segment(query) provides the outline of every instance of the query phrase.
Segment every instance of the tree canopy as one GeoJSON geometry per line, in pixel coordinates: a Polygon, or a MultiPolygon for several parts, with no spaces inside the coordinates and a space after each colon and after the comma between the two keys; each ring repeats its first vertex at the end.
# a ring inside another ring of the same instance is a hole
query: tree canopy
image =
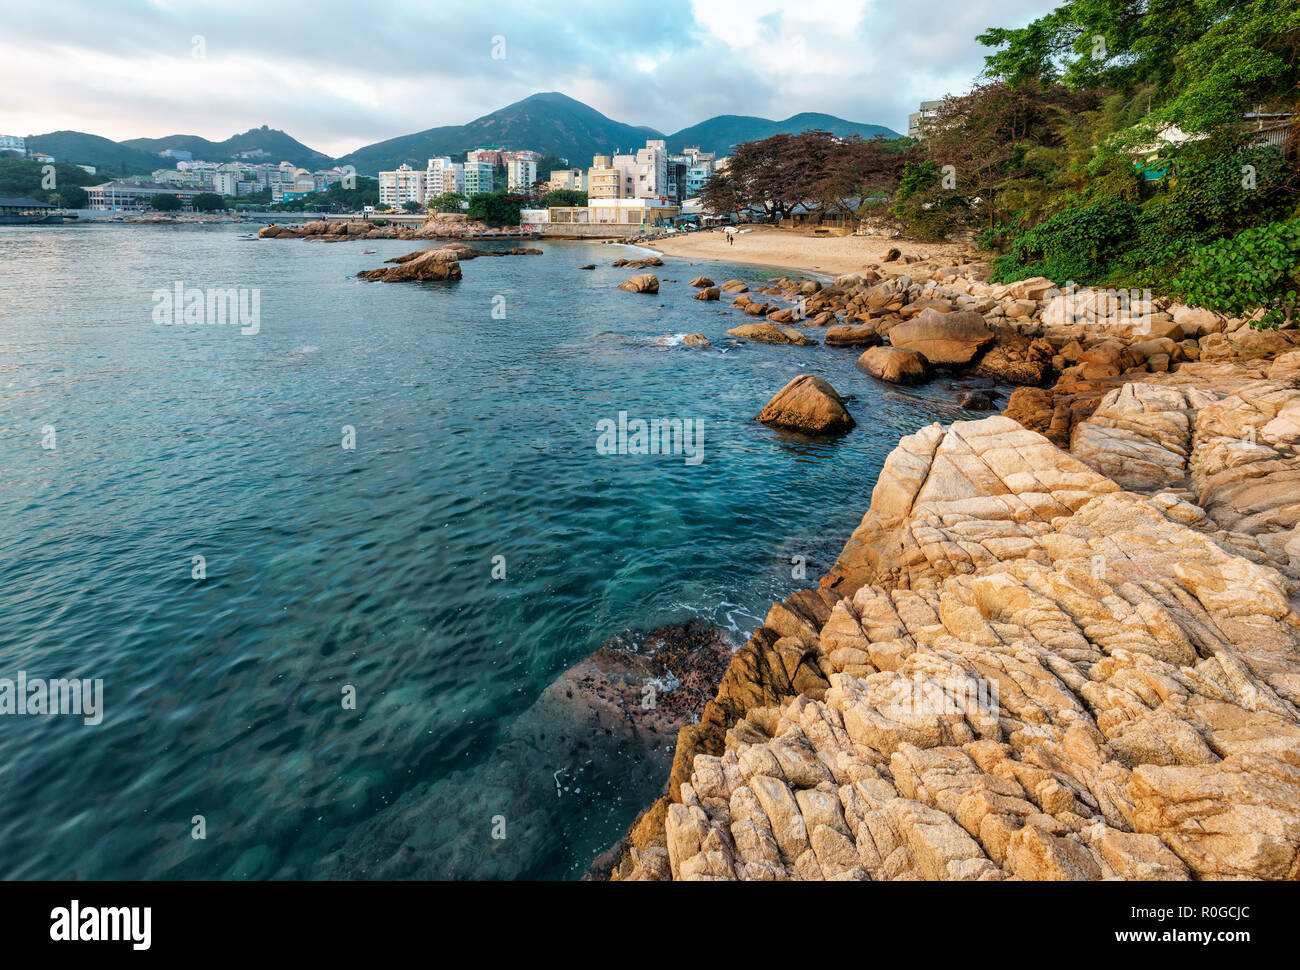
{"type": "Polygon", "coordinates": [[[521,210],[530,202],[526,196],[501,190],[490,193],[477,193],[469,197],[468,214],[470,218],[503,225],[519,225],[521,210]]]}
{"type": "Polygon", "coordinates": [[[867,197],[894,189],[908,160],[916,156],[914,147],[894,145],[883,139],[842,138],[825,131],[815,130],[796,135],[780,134],[739,145],[728,159],[728,165],[709,179],[702,193],[703,204],[713,212],[724,213],[750,208],[762,211],[772,222],[781,220],[800,204],[855,210],[867,197]]]}

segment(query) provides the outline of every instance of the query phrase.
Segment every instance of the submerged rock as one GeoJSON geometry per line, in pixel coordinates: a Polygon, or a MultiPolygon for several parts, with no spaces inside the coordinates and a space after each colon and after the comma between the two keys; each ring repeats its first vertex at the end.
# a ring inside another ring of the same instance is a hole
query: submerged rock
{"type": "Polygon", "coordinates": [[[814,375],[804,374],[796,377],[775,394],[756,419],[763,423],[810,434],[840,434],[851,430],[855,425],[840,396],[828,382],[814,375]]]}
{"type": "Polygon", "coordinates": [[[996,406],[993,394],[986,390],[967,390],[959,393],[956,404],[960,407],[968,410],[983,411],[995,410],[996,406]]]}
{"type": "Polygon", "coordinates": [[[724,673],[732,651],[724,632],[708,623],[692,622],[643,633],[627,633],[608,639],[597,651],[563,672],[506,730],[506,738],[478,767],[456,772],[431,784],[418,784],[367,822],[350,828],[342,847],[332,854],[331,879],[536,879],[561,861],[568,818],[577,828],[584,813],[607,808],[611,799],[649,802],[664,790],[677,730],[698,719],[724,673]],[[493,839],[494,818],[504,823],[506,839],[493,839]]]}

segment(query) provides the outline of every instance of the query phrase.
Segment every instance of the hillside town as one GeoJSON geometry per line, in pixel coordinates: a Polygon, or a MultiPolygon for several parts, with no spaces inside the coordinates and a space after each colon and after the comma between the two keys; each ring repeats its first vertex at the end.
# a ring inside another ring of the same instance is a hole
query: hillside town
{"type": "MultiPolygon", "coordinates": [[[[648,139],[643,147],[593,156],[589,166],[571,166],[568,159],[558,159],[562,167],[538,168],[549,157],[541,151],[496,145],[478,147],[463,153],[463,159],[447,155],[429,158],[424,169],[405,164],[377,173],[378,197],[374,204],[356,207],[367,215],[466,210],[473,196],[504,192],[519,197],[524,225],[658,225],[678,217],[702,192],[710,177],[725,168],[727,159],[693,145],[672,153],[664,139],[648,139]]],[[[162,196],[176,198],[179,212],[193,212],[198,196],[219,196],[225,209],[243,209],[320,201],[323,210],[331,186],[351,188],[359,181],[374,181],[345,165],[311,171],[287,161],[274,163],[252,157],[222,162],[195,159],[191,151],[169,148],[157,154],[171,165],[153,170],[149,177],[121,178],[85,186],[87,209],[96,212],[138,212],[150,210],[162,196]]],[[[0,151],[9,151],[43,163],[56,162],[52,156],[29,152],[22,137],[0,135],[0,151]]],[[[95,167],[81,166],[91,175],[95,167]]]]}

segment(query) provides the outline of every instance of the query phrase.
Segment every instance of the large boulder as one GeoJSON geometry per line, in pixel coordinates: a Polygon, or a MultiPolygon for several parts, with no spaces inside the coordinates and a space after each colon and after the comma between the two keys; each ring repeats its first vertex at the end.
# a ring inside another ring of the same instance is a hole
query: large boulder
{"type": "Polygon", "coordinates": [[[761,323],[745,324],[726,330],[729,335],[753,341],[772,344],[791,344],[801,346],[813,345],[817,342],[806,337],[797,329],[787,326],[779,326],[766,322],[761,323]]]}
{"type": "Polygon", "coordinates": [[[703,276],[698,276],[690,281],[689,285],[696,288],[709,288],[714,287],[714,283],[710,278],[703,276]]]}
{"type": "Polygon", "coordinates": [[[893,327],[889,332],[890,343],[895,347],[920,353],[932,364],[944,366],[958,366],[967,364],[985,347],[994,341],[995,335],[981,315],[972,311],[956,311],[944,313],[928,307],[916,316],[893,327]]]}
{"type": "Polygon", "coordinates": [[[720,290],[715,286],[709,286],[699,290],[692,298],[703,301],[718,301],[720,298],[720,290]]]}
{"type": "Polygon", "coordinates": [[[648,294],[657,294],[659,290],[659,278],[653,274],[647,273],[636,275],[618,285],[619,289],[635,293],[648,294]]]}
{"type": "Polygon", "coordinates": [[[1042,301],[1048,299],[1057,288],[1054,282],[1044,277],[1037,277],[1014,282],[1008,285],[1007,291],[1010,296],[1016,299],[1024,299],[1036,301],[1042,301]]]}
{"type": "Polygon", "coordinates": [[[458,280],[462,278],[462,272],[459,264],[460,254],[455,248],[446,247],[419,251],[387,261],[398,264],[391,267],[359,272],[358,276],[363,279],[388,282],[458,280]]]}
{"type": "Polygon", "coordinates": [[[848,413],[840,396],[829,383],[819,377],[804,374],[796,377],[774,395],[757,417],[760,422],[811,434],[834,434],[847,432],[855,426],[854,420],[848,413]]]}
{"type": "Polygon", "coordinates": [[[914,351],[893,347],[880,346],[869,349],[860,356],[857,362],[857,367],[872,376],[892,383],[903,384],[915,384],[924,381],[928,375],[928,367],[924,356],[914,351]]]}
{"type": "Polygon", "coordinates": [[[880,335],[873,327],[866,325],[836,325],[828,328],[825,335],[825,342],[827,346],[859,347],[871,347],[880,345],[883,341],[880,335]]]}

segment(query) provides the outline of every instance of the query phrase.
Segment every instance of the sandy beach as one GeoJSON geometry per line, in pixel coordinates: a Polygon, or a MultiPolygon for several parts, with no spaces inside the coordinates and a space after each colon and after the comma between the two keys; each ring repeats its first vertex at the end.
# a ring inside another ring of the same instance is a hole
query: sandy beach
{"type": "Polygon", "coordinates": [[[866,236],[815,236],[799,231],[760,226],[736,235],[734,245],[729,245],[726,234],[719,231],[685,233],[670,239],[662,239],[643,245],[662,254],[686,259],[715,260],[835,276],[860,270],[868,263],[880,263],[890,248],[899,248],[904,254],[927,258],[938,256],[958,256],[967,252],[966,246],[949,243],[931,243],[866,236]]]}

